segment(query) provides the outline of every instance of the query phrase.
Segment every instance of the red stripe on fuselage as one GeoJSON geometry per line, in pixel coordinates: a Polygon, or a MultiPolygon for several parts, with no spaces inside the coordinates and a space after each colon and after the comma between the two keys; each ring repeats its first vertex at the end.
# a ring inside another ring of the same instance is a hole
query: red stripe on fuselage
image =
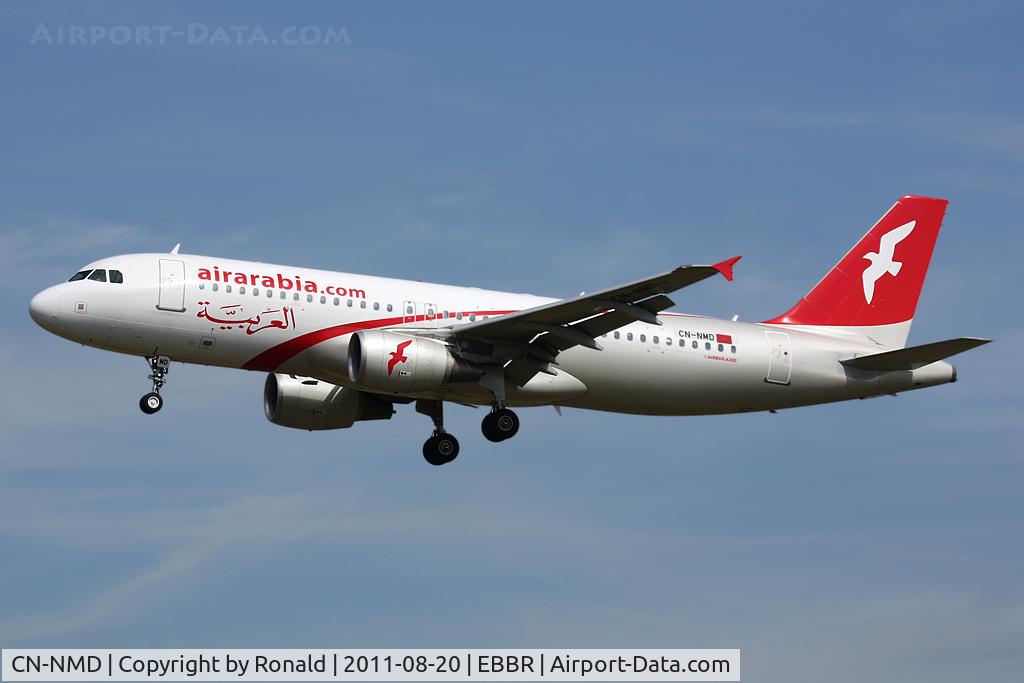
{"type": "MultiPolygon", "coordinates": [[[[272,372],[285,362],[297,354],[319,343],[337,337],[367,329],[372,329],[427,321],[426,315],[416,315],[411,321],[402,316],[348,323],[303,334],[270,348],[256,356],[242,366],[241,369],[272,372]]],[[[504,310],[502,311],[481,311],[463,312],[464,317],[471,314],[480,315],[503,315],[517,311],[504,310]]],[[[446,320],[443,318],[435,317],[430,320],[446,320]]],[[[433,328],[421,328],[427,330],[433,328]]]]}

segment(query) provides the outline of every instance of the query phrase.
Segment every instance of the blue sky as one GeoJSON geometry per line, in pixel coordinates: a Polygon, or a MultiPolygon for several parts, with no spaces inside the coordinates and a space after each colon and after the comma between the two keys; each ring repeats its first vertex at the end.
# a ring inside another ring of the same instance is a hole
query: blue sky
{"type": "Polygon", "coordinates": [[[6,3],[0,10],[1,262],[4,268],[0,482],[0,646],[303,647],[741,647],[748,681],[1014,680],[1024,667],[1024,486],[1019,268],[1024,182],[1023,12],[1015,3],[756,4],[178,4],[6,3]],[[759,321],[788,309],[900,194],[947,196],[951,204],[911,335],[912,344],[963,335],[991,336],[997,342],[959,358],[960,383],[898,397],[752,416],[657,418],[524,409],[517,439],[493,446],[479,434],[480,411],[454,407],[447,417],[464,450],[456,464],[435,471],[418,454],[430,423],[411,411],[345,431],[314,435],[274,427],[261,415],[262,374],[175,365],[161,414],[147,419],[136,406],[147,387],[144,361],[72,345],[38,329],[26,314],[30,296],[104,254],[171,249],[410,278],[565,296],[668,269],[743,254],[735,282],[710,281],[677,296],[680,310],[759,321]],[[29,44],[39,25],[247,25],[277,36],[286,26],[344,27],[350,41],[328,46],[29,44]]]}

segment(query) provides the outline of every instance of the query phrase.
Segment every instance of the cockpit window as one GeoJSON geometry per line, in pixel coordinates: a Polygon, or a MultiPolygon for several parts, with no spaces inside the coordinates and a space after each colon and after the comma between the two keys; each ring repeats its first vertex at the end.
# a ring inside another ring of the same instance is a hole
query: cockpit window
{"type": "Polygon", "coordinates": [[[73,282],[83,280],[93,271],[89,270],[83,270],[76,273],[70,278],[69,278],[68,282],[73,282]]]}
{"type": "Polygon", "coordinates": [[[88,279],[99,282],[107,282],[106,270],[102,269],[96,269],[89,275],[88,279]]]}
{"type": "Polygon", "coordinates": [[[120,270],[109,270],[109,282],[119,284],[123,283],[123,276],[120,270]]]}

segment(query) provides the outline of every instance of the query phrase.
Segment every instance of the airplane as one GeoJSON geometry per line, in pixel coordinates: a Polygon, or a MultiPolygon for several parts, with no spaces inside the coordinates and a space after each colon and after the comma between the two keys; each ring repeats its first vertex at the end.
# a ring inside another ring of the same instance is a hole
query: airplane
{"type": "Polygon", "coordinates": [[[765,411],[886,395],[957,381],[956,368],[943,359],[991,341],[967,336],[908,348],[905,343],[948,201],[920,196],[903,196],[808,293],[784,314],[755,324],[666,311],[675,304],[667,295],[719,274],[731,281],[738,256],[710,265],[687,265],[630,283],[563,299],[179,253],[139,253],[103,258],[79,269],[68,281],[43,290],[30,300],[30,317],[46,331],[85,345],[146,358],[153,387],[139,402],[144,414],[159,412],[171,361],[267,372],[263,398],[265,416],[276,425],[306,430],[345,429],[360,421],[392,418],[396,405],[415,403],[415,410],[431,419],[435,428],[421,449],[428,464],[441,466],[457,458],[460,443],[444,428],[444,403],[491,407],[482,421],[482,434],[494,443],[516,435],[521,422],[512,407],[552,406],[648,415],[700,415],[765,411]]]}

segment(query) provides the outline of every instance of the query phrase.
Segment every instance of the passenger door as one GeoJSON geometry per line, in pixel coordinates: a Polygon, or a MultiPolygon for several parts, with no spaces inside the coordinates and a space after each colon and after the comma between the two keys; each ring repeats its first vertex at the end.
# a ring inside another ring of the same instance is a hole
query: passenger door
{"type": "Polygon", "coordinates": [[[766,382],[786,385],[790,383],[792,364],[790,341],[788,333],[766,331],[769,349],[769,363],[766,382]]]}
{"type": "Polygon", "coordinates": [[[176,312],[182,312],[186,310],[184,305],[185,293],[185,277],[184,264],[181,260],[159,259],[159,275],[160,279],[157,309],[176,312]]]}

